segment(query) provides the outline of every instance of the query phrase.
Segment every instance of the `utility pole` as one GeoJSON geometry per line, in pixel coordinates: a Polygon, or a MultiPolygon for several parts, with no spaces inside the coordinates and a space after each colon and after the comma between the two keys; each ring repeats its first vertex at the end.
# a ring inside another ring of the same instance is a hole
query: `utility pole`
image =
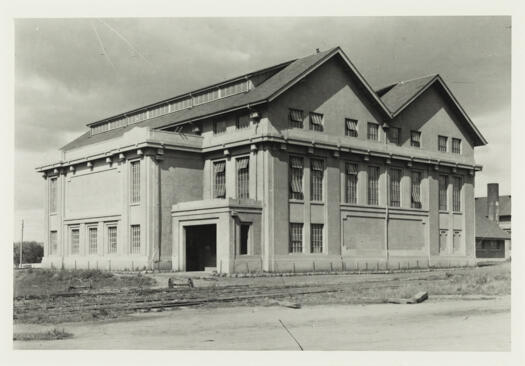
{"type": "Polygon", "coordinates": [[[19,249],[20,254],[19,257],[19,268],[22,268],[22,256],[23,250],[22,252],[23,247],[23,243],[24,225],[24,221],[22,218],[21,227],[21,239],[19,249]]]}

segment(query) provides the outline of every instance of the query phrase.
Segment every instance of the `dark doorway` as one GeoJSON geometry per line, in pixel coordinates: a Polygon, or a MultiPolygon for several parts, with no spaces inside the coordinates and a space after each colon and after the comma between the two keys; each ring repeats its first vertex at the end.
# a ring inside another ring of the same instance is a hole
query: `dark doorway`
{"type": "Polygon", "coordinates": [[[216,227],[215,223],[210,225],[185,226],[186,242],[186,271],[204,271],[206,267],[216,267],[216,227]]]}

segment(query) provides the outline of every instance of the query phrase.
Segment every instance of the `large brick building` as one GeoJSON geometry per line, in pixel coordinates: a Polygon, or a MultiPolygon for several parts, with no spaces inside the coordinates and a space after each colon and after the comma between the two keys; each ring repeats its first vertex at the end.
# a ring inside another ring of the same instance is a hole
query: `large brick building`
{"type": "Polygon", "coordinates": [[[258,71],[90,124],[87,132],[61,149],[61,160],[38,168],[46,182],[45,226],[48,234],[45,244],[44,266],[114,269],[137,268],[160,268],[178,270],[201,270],[215,267],[219,272],[270,271],[300,271],[474,264],[475,256],[474,175],[481,168],[474,163],[474,148],[487,143],[438,74],[396,83],[375,92],[339,47],[258,71]]]}

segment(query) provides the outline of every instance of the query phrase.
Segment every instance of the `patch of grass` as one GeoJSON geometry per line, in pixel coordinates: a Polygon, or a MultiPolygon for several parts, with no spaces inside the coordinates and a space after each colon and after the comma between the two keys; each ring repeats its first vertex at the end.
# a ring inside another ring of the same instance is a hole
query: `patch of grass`
{"type": "Polygon", "coordinates": [[[110,272],[98,270],[61,270],[39,269],[30,269],[26,271],[14,271],[14,296],[35,296],[50,295],[68,291],[69,286],[80,286],[91,287],[92,289],[115,288],[149,288],[157,282],[152,278],[138,274],[115,274],[110,272]]]}
{"type": "Polygon", "coordinates": [[[67,332],[63,329],[61,330],[54,328],[55,329],[45,332],[38,332],[16,333],[13,336],[13,341],[32,341],[53,340],[57,340],[69,338],[73,337],[73,334],[67,332]]]}

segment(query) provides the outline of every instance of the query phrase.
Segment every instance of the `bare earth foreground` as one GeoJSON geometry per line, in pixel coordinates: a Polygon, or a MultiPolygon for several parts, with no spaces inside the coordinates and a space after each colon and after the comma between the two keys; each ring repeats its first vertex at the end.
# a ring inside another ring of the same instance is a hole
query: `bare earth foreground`
{"type": "MultiPolygon", "coordinates": [[[[14,342],[14,349],[154,349],[205,350],[298,350],[299,347],[278,321],[283,322],[305,350],[369,350],[486,351],[510,351],[510,296],[484,300],[449,300],[429,301],[416,305],[398,305],[392,304],[308,306],[301,309],[292,309],[281,307],[268,307],[184,308],[163,313],[135,314],[117,321],[61,324],[64,328],[76,335],[73,339],[50,341],[14,342]]],[[[18,331],[48,330],[50,326],[22,325],[15,326],[18,331]]]]}

